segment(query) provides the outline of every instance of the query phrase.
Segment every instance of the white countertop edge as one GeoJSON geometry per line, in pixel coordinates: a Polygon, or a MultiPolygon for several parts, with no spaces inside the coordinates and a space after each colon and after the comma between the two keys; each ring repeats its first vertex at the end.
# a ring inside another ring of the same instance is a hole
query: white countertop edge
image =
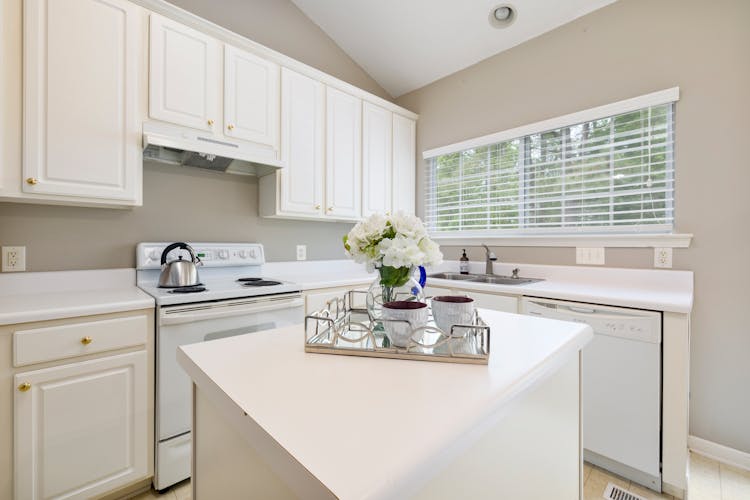
{"type": "Polygon", "coordinates": [[[153,309],[155,305],[154,299],[143,292],[141,292],[144,296],[134,300],[106,302],[98,304],[86,304],[78,306],[69,306],[58,308],[43,308],[35,310],[27,310],[16,312],[4,313],[0,313],[0,326],[25,323],[71,318],[131,311],[145,309],[153,309]]]}
{"type": "MultiPolygon", "coordinates": [[[[379,482],[366,494],[361,498],[374,499],[385,499],[403,497],[406,493],[415,491],[433,477],[436,470],[448,464],[454,458],[478,439],[504,416],[507,405],[520,395],[540,383],[560,369],[569,358],[579,352],[593,337],[592,328],[586,325],[581,325],[581,331],[536,365],[522,378],[510,384],[507,390],[499,394],[487,408],[486,412],[467,424],[464,428],[456,428],[453,433],[443,435],[440,440],[436,440],[433,449],[425,450],[422,455],[425,459],[403,468],[398,479],[391,476],[379,482]]],[[[241,407],[212,380],[193,360],[183,349],[179,347],[177,355],[178,362],[197,386],[201,389],[212,393],[212,399],[218,396],[223,402],[244,413],[245,409],[241,407]]],[[[340,498],[348,498],[347,492],[340,492],[330,485],[326,485],[317,480],[340,498]]],[[[253,420],[251,421],[273,438],[260,424],[253,420]]],[[[308,470],[304,464],[298,462],[303,469],[308,470]]],[[[492,314],[511,314],[493,311],[492,314]]],[[[282,444],[276,443],[283,449],[282,444]]]]}
{"type": "Polygon", "coordinates": [[[369,277],[363,278],[356,278],[332,280],[318,280],[302,281],[299,283],[302,290],[314,290],[347,286],[368,285],[373,282],[373,278],[369,277]]]}
{"type": "Polygon", "coordinates": [[[508,295],[557,299],[624,307],[687,314],[691,312],[693,304],[693,293],[681,295],[677,298],[666,297],[670,293],[654,294],[651,299],[643,299],[644,289],[617,288],[619,294],[615,295],[596,284],[560,282],[553,281],[531,283],[527,285],[504,285],[480,283],[433,278],[428,277],[427,288],[428,296],[430,284],[436,287],[470,290],[508,295]],[[572,285],[589,288],[586,292],[578,292],[564,289],[572,285]],[[549,285],[548,289],[542,288],[549,285]]]}

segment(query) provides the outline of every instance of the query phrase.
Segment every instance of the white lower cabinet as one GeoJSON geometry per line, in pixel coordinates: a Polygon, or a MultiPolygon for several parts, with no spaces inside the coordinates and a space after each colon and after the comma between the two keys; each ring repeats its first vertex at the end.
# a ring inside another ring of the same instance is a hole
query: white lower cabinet
{"type": "Polygon", "coordinates": [[[148,444],[146,439],[149,414],[147,379],[147,351],[139,351],[15,374],[14,380],[16,389],[14,398],[15,464],[14,475],[15,499],[88,498],[111,491],[146,476],[148,471],[148,444]]]}
{"type": "Polygon", "coordinates": [[[519,313],[519,297],[478,292],[472,290],[436,287],[428,284],[425,289],[425,293],[429,297],[444,295],[456,295],[467,296],[473,298],[475,307],[495,310],[503,312],[519,313]]]}

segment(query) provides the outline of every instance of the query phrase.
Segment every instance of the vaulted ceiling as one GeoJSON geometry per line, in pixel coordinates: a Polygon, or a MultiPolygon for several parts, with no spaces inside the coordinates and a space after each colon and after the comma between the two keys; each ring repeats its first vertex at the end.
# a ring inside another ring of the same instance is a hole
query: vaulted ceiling
{"type": "Polygon", "coordinates": [[[394,97],[407,93],[544,33],[615,1],[609,0],[456,0],[292,0],[304,13],[324,30],[337,44],[394,97]],[[517,16],[510,25],[499,29],[489,23],[490,12],[498,5],[512,5],[517,16]]]}

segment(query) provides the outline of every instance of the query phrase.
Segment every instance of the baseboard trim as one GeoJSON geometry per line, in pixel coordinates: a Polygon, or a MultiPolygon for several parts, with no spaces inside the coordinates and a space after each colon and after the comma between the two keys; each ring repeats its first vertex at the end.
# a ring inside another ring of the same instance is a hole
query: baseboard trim
{"type": "Polygon", "coordinates": [[[742,469],[750,471],[750,453],[748,453],[738,450],[691,435],[688,438],[688,448],[692,451],[723,463],[738,467],[742,469]]]}

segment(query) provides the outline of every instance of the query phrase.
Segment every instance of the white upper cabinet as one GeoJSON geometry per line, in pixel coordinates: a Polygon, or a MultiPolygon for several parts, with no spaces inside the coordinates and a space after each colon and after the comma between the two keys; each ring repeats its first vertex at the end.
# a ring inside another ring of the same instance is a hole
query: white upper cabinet
{"type": "Polygon", "coordinates": [[[151,118],[206,131],[214,131],[220,124],[221,43],[214,38],[181,24],[152,13],[150,25],[150,41],[149,114],[151,118]]]}
{"type": "Polygon", "coordinates": [[[325,85],[308,77],[284,68],[281,74],[282,103],[281,110],[281,158],[286,167],[278,173],[280,177],[280,209],[282,213],[318,216],[323,215],[323,202],[325,159],[325,85]]]}
{"type": "Polygon", "coordinates": [[[140,104],[145,96],[140,93],[141,62],[145,56],[144,37],[145,10],[125,0],[80,0],[73,2],[46,0],[26,0],[24,4],[24,93],[23,192],[34,195],[46,195],[63,203],[68,199],[74,204],[81,202],[121,205],[137,205],[141,203],[142,163],[140,134],[141,127],[140,104]]]}
{"type": "Polygon", "coordinates": [[[337,219],[359,219],[361,215],[361,177],[362,103],[361,99],[327,86],[326,101],[326,139],[327,143],[326,180],[326,216],[337,219]]]}
{"type": "Polygon", "coordinates": [[[392,191],[391,187],[392,169],[392,129],[393,123],[392,112],[368,102],[364,102],[363,107],[362,152],[363,156],[362,163],[363,174],[362,191],[362,215],[366,217],[375,213],[389,213],[391,209],[392,191]]]}
{"type": "Polygon", "coordinates": [[[393,118],[393,163],[392,186],[392,209],[394,213],[400,211],[411,215],[415,214],[416,178],[416,168],[415,164],[416,154],[416,121],[394,113],[393,118]]]}
{"type": "Polygon", "coordinates": [[[279,65],[234,47],[226,45],[224,63],[224,135],[266,145],[278,150],[279,106],[279,65]]]}

